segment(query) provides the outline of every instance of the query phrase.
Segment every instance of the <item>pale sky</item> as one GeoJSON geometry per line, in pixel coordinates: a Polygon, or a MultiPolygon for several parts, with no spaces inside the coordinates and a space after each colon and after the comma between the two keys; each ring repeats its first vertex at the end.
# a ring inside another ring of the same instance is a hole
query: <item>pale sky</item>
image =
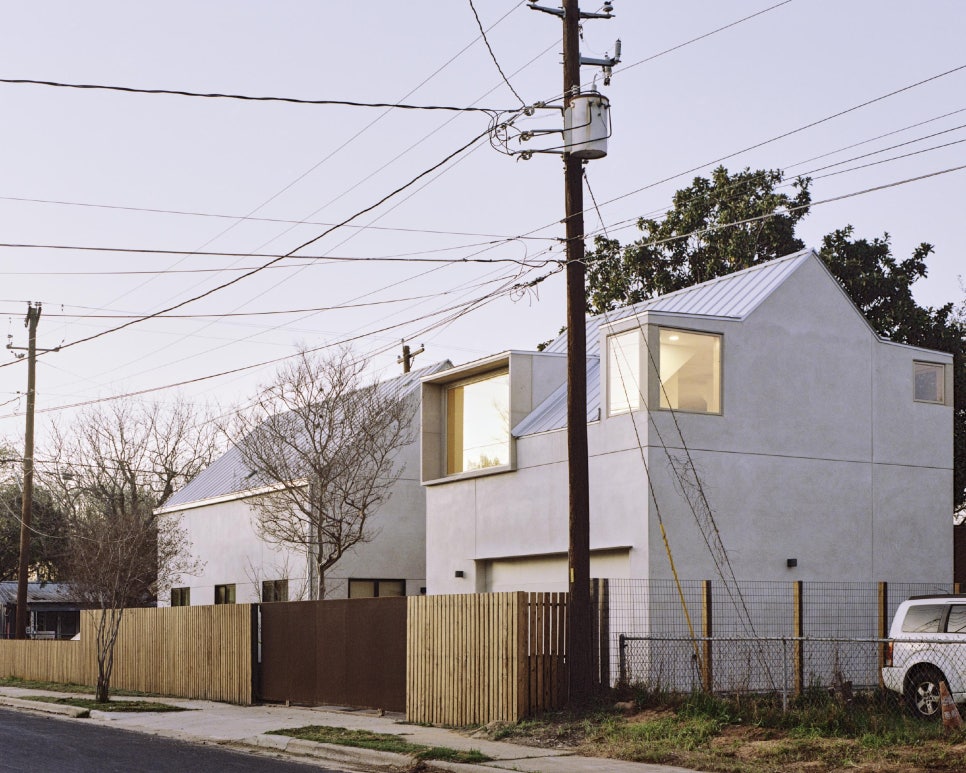
{"type": "MultiPolygon", "coordinates": [[[[0,308],[15,345],[26,346],[26,301],[43,302],[39,346],[67,344],[200,295],[267,261],[250,253],[283,254],[394,191],[488,130],[487,114],[218,100],[0,83],[0,243],[183,251],[180,255],[0,247],[0,308]],[[240,253],[236,256],[191,255],[194,251],[240,253]]],[[[636,216],[664,212],[673,193],[725,156],[728,168],[783,168],[790,176],[855,159],[814,173],[813,198],[817,202],[966,165],[966,114],[966,68],[938,77],[965,64],[966,4],[955,0],[794,0],[669,53],[660,53],[776,4],[779,0],[615,0],[615,19],[585,22],[582,53],[600,57],[621,37],[624,56],[609,87],[614,130],[608,157],[588,164],[588,178],[601,212],[588,211],[585,229],[632,241],[636,216]],[[802,131],[794,130],[929,78],[933,80],[802,131]],[[822,175],[918,151],[927,152],[827,177],[822,175]],[[788,132],[796,133],[748,152],[738,152],[788,132]]],[[[341,228],[299,253],[321,260],[289,259],[173,312],[188,318],[155,318],[42,357],[38,366],[38,427],[71,418],[61,406],[203,378],[179,390],[191,400],[240,403],[271,377],[273,359],[348,339],[382,377],[395,374],[400,339],[426,347],[416,366],[448,358],[458,364],[506,349],[529,349],[556,333],[564,320],[564,284],[557,274],[529,292],[506,294],[507,286],[552,272],[554,265],[418,263],[429,258],[507,259],[536,263],[561,257],[562,164],[553,154],[522,161],[496,151],[485,139],[355,222],[360,228],[341,228]],[[389,256],[407,257],[405,262],[338,261],[389,256]]],[[[2,2],[0,77],[165,90],[513,110],[521,104],[503,81],[480,37],[468,0],[348,3],[298,2],[2,2]]],[[[814,207],[798,234],[816,248],[826,232],[850,223],[868,239],[888,231],[900,259],[922,240],[937,246],[916,296],[930,306],[961,299],[964,169],[814,207]]],[[[474,0],[491,46],[510,82],[526,103],[557,99],[561,88],[560,21],[517,0],[474,0]]],[[[27,368],[5,353],[0,368],[0,437],[20,438],[27,368]]],[[[557,130],[560,115],[547,111],[519,127],[557,130]]],[[[172,399],[173,389],[158,389],[142,399],[172,399]]]]}

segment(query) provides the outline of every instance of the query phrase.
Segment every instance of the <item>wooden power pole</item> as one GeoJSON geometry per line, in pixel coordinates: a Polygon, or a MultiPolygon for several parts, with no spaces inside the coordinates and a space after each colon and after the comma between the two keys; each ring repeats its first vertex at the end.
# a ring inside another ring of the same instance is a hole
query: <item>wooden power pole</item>
{"type": "MultiPolygon", "coordinates": [[[[28,371],[25,438],[23,465],[23,484],[18,574],[15,638],[25,640],[28,616],[27,601],[27,591],[30,535],[33,491],[34,456],[34,421],[36,366],[36,344],[37,328],[41,312],[41,304],[29,304],[25,324],[28,328],[28,345],[27,349],[28,371]]],[[[7,346],[14,350],[20,347],[7,346]]]]}
{"type": "MultiPolygon", "coordinates": [[[[589,151],[574,140],[568,130],[586,128],[574,123],[573,110],[570,118],[565,117],[564,148],[567,312],[566,325],[568,333],[567,368],[568,381],[567,402],[569,511],[568,588],[569,594],[566,641],[570,703],[576,705],[586,703],[596,691],[590,580],[590,535],[587,415],[587,375],[583,197],[583,164],[585,159],[603,157],[605,150],[589,151]]],[[[581,93],[580,68],[583,63],[603,67],[608,84],[612,66],[619,61],[619,41],[615,48],[615,58],[582,60],[579,48],[581,19],[608,19],[612,17],[612,3],[605,0],[602,13],[581,13],[578,0],[563,0],[561,8],[542,7],[530,0],[532,9],[562,17],[563,25],[563,87],[565,116],[581,93]]]]}
{"type": "MultiPolygon", "coordinates": [[[[567,652],[570,703],[585,703],[594,692],[590,592],[589,491],[587,429],[586,318],[582,161],[569,152],[564,152],[565,182],[566,272],[568,351],[568,381],[567,404],[569,504],[569,600],[567,635],[567,652]]],[[[580,16],[578,0],[564,0],[563,64],[564,68],[563,89],[565,104],[580,90],[579,24],[580,16]]]]}

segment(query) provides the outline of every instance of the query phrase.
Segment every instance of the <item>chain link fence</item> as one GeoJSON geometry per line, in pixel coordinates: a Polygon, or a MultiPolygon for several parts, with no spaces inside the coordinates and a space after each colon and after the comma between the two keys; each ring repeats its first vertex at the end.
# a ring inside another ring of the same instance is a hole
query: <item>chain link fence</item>
{"type": "Polygon", "coordinates": [[[942,633],[905,638],[893,654],[887,635],[898,604],[911,596],[951,594],[959,590],[951,584],[795,582],[747,582],[607,580],[602,602],[609,625],[612,681],[639,687],[653,693],[769,694],[780,698],[783,707],[813,697],[827,700],[830,694],[847,701],[857,694],[910,702],[921,701],[920,714],[938,709],[938,681],[946,681],[956,700],[966,700],[966,629],[958,640],[942,633]],[[896,666],[883,671],[896,656],[896,666]],[[895,683],[882,682],[884,673],[895,683]]]}

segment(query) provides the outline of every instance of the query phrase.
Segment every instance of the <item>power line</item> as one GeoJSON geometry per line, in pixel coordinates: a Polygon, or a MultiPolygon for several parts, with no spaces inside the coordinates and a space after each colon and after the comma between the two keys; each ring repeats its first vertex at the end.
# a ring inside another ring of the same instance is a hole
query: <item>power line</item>
{"type": "Polygon", "coordinates": [[[621,67],[615,71],[615,75],[621,73],[670,53],[707,38],[776,9],[792,2],[792,0],[785,0],[783,1],[703,34],[649,56],[637,62],[621,67]]]}
{"type": "MultiPolygon", "coordinates": [[[[340,223],[296,247],[285,255],[274,258],[265,264],[184,301],[101,332],[63,344],[61,350],[96,339],[121,330],[143,321],[154,318],[206,297],[235,284],[261,271],[317,241],[340,227],[340,223]]],[[[373,204],[353,214],[342,222],[347,223],[378,207],[383,203],[458,156],[488,134],[488,132],[481,133],[434,165],[384,196],[373,204]]],[[[0,367],[6,367],[13,363],[6,363],[0,367]]]]}
{"type": "Polygon", "coordinates": [[[964,64],[863,102],[754,144],[742,149],[701,164],[684,171],[626,193],[603,202],[604,206],[626,198],[662,184],[748,152],[801,132],[889,98],[939,79],[966,69],[966,64],[964,64]]]}
{"type": "MultiPolygon", "coordinates": [[[[333,225],[329,222],[261,217],[243,215],[140,207],[24,197],[0,196],[0,200],[7,201],[81,207],[135,212],[211,218],[292,225],[315,225],[325,227],[333,225]]],[[[553,237],[536,237],[510,236],[499,234],[384,226],[347,224],[343,227],[352,229],[422,234],[502,239],[520,239],[524,238],[538,240],[549,239],[553,237]]],[[[193,251],[189,254],[202,254],[193,251]]]]}
{"type": "Polygon", "coordinates": [[[371,103],[345,100],[295,98],[291,97],[258,96],[222,93],[209,93],[170,89],[154,89],[98,84],[82,84],[30,79],[16,79],[0,78],[0,83],[15,85],[35,85],[59,88],[85,90],[98,90],[151,95],[168,95],[212,99],[223,99],[262,102],[276,102],[307,105],[356,107],[429,111],[442,111],[466,113],[485,113],[491,115],[512,111],[512,109],[450,106],[442,105],[419,105],[400,103],[376,102],[371,103]]]}
{"type": "MultiPolygon", "coordinates": [[[[436,325],[448,324],[455,318],[463,316],[495,298],[534,286],[560,270],[559,268],[536,279],[517,283],[507,288],[503,288],[480,297],[409,320],[328,343],[305,351],[311,353],[335,346],[345,345],[369,336],[395,329],[405,325],[431,318],[445,313],[456,312],[453,317],[436,323],[414,334],[419,335],[426,332],[436,325]]],[[[301,355],[300,352],[219,372],[181,381],[110,396],[36,410],[37,413],[49,413],[132,397],[136,397],[159,391],[181,387],[280,363],[301,355]]],[[[0,418],[9,418],[19,415],[15,413],[0,416],[0,418]]],[[[395,341],[391,346],[395,348],[395,341]]]]}
{"type": "MultiPolygon", "coordinates": [[[[304,268],[305,266],[287,265],[278,267],[277,262],[286,259],[297,259],[324,262],[356,262],[360,263],[381,262],[454,264],[467,263],[514,263],[522,265],[531,265],[516,258],[420,258],[405,256],[366,256],[294,255],[290,253],[265,253],[179,250],[127,247],[116,247],[27,243],[12,243],[2,242],[0,248],[19,249],[35,249],[111,253],[164,255],[186,255],[208,257],[246,257],[271,259],[271,263],[254,267],[228,267],[209,269],[103,272],[55,272],[62,275],[79,274],[84,275],[92,273],[131,274],[207,273],[229,271],[247,271],[251,274],[271,268],[304,268]]],[[[339,227],[334,225],[330,230],[305,243],[310,244],[339,227]]],[[[440,250],[466,249],[467,245],[440,250]]],[[[35,274],[40,272],[0,272],[35,274]]],[[[503,242],[487,243],[493,247],[503,242]]]]}
{"type": "Polygon", "coordinates": [[[493,62],[504,82],[523,107],[526,103],[511,84],[504,72],[490,44],[482,23],[472,0],[468,0],[470,7],[480,31],[481,36],[493,62]]]}

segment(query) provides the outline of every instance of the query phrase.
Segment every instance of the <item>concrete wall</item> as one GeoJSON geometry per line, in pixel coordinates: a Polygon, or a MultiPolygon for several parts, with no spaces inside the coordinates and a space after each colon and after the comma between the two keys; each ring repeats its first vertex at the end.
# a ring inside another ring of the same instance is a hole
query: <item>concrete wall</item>
{"type": "MultiPolygon", "coordinates": [[[[744,320],[653,313],[642,318],[654,347],[659,324],[722,334],[723,408],[720,416],[655,410],[607,417],[589,425],[592,550],[625,550],[629,577],[666,578],[672,576],[657,517],[659,508],[679,575],[688,579],[717,578],[717,568],[689,500],[706,521],[700,492],[674,480],[671,461],[688,471],[687,448],[738,579],[950,582],[952,577],[952,408],[913,402],[913,359],[951,363],[951,357],[880,341],[818,259],[807,261],[744,320]],[[651,473],[655,499],[650,496],[644,464],[651,473]]],[[[516,439],[516,468],[427,486],[427,575],[430,594],[486,591],[488,569],[513,557],[522,583],[530,560],[533,580],[545,590],[558,589],[547,568],[567,546],[566,431],[560,430],[516,439]]],[[[657,379],[652,372],[644,383],[650,404],[657,405],[657,379]]],[[[635,323],[623,320],[601,334],[601,352],[606,334],[635,323]]]]}

